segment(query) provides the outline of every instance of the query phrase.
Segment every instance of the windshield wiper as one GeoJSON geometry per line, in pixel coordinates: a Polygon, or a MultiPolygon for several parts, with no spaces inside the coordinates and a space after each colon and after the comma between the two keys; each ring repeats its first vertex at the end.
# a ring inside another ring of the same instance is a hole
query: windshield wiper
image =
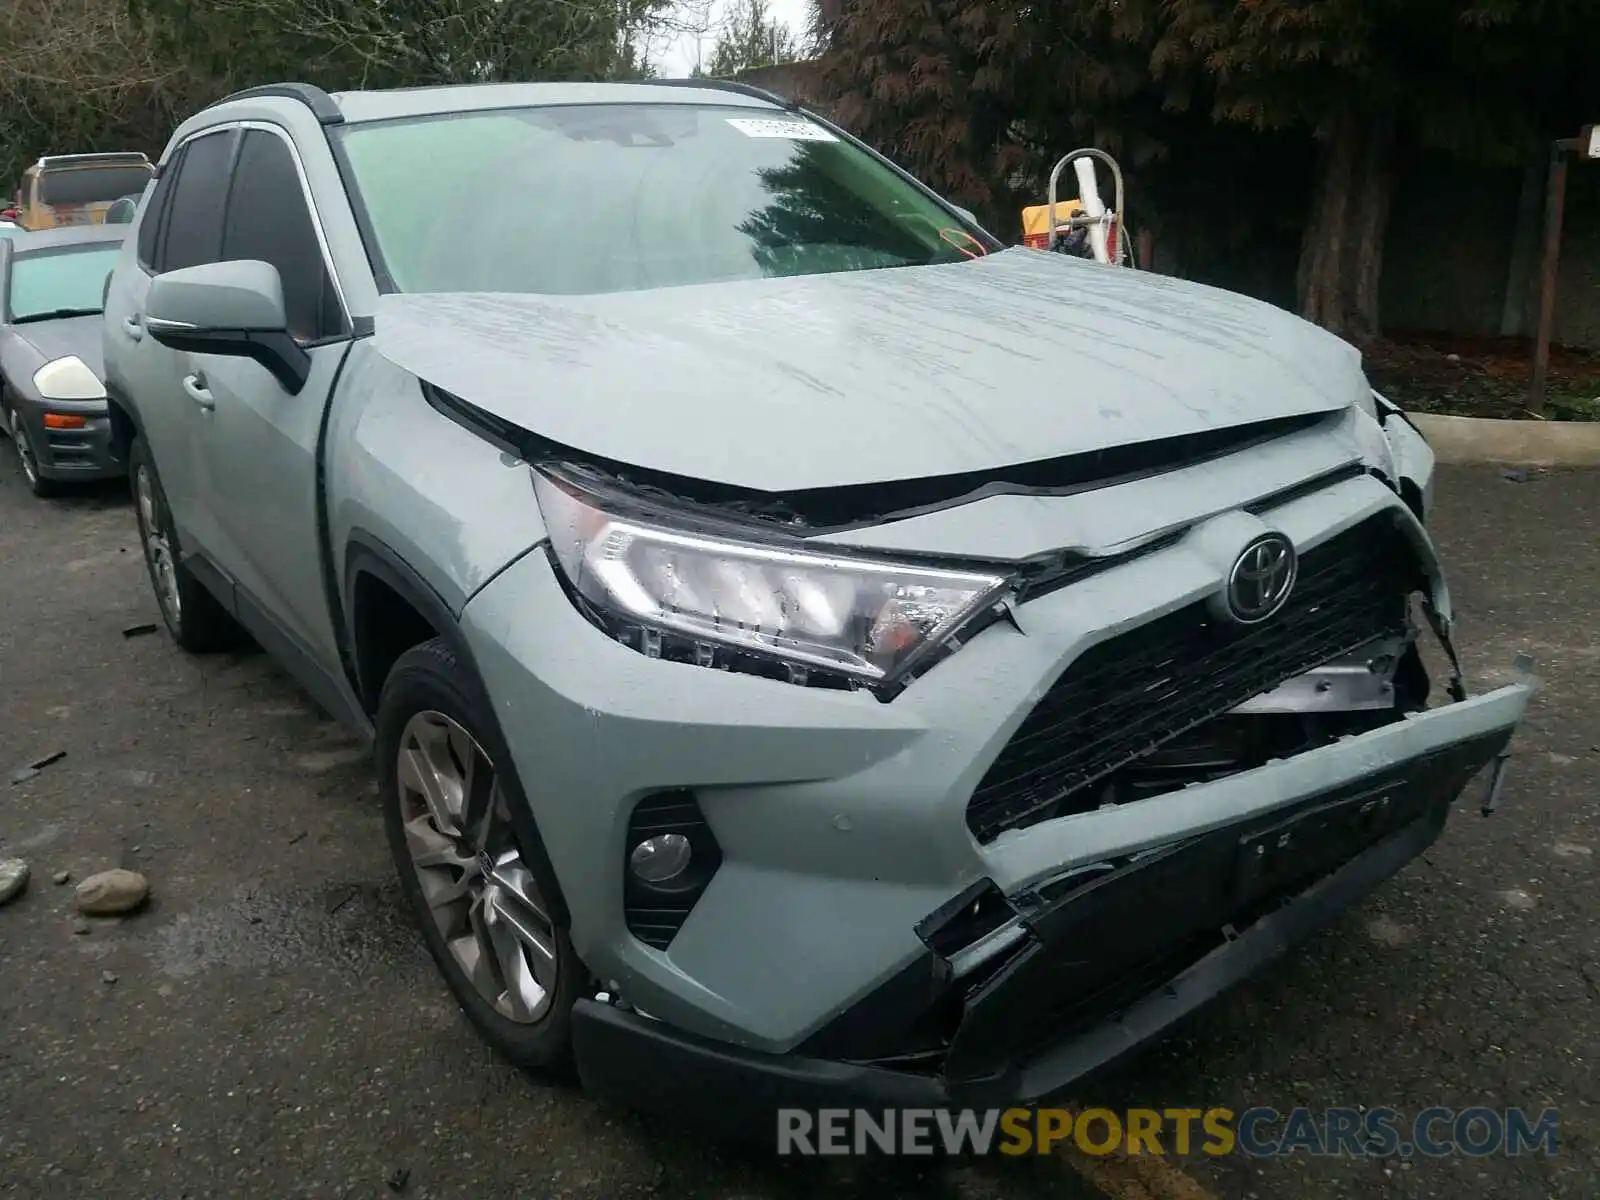
{"type": "Polygon", "coordinates": [[[13,317],[11,324],[21,324],[45,320],[65,319],[74,317],[102,315],[104,309],[100,308],[59,308],[13,317]]]}

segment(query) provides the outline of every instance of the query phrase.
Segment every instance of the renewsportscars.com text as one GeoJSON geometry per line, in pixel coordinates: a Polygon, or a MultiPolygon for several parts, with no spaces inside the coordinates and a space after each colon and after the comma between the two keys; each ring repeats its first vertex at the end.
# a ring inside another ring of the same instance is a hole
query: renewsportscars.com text
{"type": "Polygon", "coordinates": [[[1391,1107],[1295,1108],[1286,1112],[1268,1107],[1069,1110],[1064,1108],[988,1110],[904,1109],[895,1110],[787,1109],[778,1112],[777,1147],[779,1155],[1031,1155],[1073,1150],[1092,1155],[1141,1154],[1281,1156],[1303,1154],[1314,1157],[1427,1157],[1556,1154],[1559,1121],[1556,1110],[1429,1107],[1408,1116],[1391,1107]]]}

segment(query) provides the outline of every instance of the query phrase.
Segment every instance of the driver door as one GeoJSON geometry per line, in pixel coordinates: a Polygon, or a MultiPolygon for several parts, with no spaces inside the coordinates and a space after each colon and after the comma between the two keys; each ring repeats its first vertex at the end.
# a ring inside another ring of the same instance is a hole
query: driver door
{"type": "Polygon", "coordinates": [[[214,513],[217,563],[233,581],[241,618],[253,626],[263,617],[324,671],[340,660],[322,572],[318,453],[323,416],[340,365],[351,344],[350,328],[287,131],[252,124],[243,130],[226,207],[221,260],[262,260],[276,267],[282,282],[289,332],[311,358],[311,374],[299,394],[289,394],[267,369],[247,358],[192,353],[182,385],[203,414],[196,428],[200,487],[214,513]]]}

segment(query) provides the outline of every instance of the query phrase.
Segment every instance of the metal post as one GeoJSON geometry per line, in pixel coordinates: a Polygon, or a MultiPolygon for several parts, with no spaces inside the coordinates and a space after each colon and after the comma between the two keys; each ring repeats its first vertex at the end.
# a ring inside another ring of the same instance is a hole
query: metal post
{"type": "Polygon", "coordinates": [[[1578,148],[1576,139],[1561,139],[1552,143],[1547,182],[1544,230],[1544,242],[1540,281],[1540,297],[1533,366],[1526,409],[1535,414],[1542,414],[1556,298],[1564,198],[1569,154],[1578,148]]]}

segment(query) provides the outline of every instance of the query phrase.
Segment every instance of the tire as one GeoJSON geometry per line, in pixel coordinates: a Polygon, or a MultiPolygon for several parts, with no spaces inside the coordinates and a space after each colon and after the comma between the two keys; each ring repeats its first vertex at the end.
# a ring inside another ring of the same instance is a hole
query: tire
{"type": "Polygon", "coordinates": [[[24,482],[35,497],[50,498],[62,494],[62,485],[57,481],[46,478],[41,473],[25,426],[20,415],[13,410],[9,416],[8,433],[13,443],[24,482]]]}
{"type": "Polygon", "coordinates": [[[484,746],[496,746],[488,703],[473,677],[437,638],[405,652],[391,670],[380,695],[375,738],[386,832],[406,903],[442,976],[474,1027],[493,1048],[518,1066],[568,1078],[571,1074],[571,1011],[589,981],[560,918],[550,915],[561,910],[554,880],[540,877],[510,816],[510,805],[525,803],[513,776],[504,783],[484,746]],[[468,831],[458,812],[440,813],[418,784],[427,779],[448,778],[453,770],[460,794],[486,794],[491,815],[480,831],[468,831]],[[504,919],[507,912],[517,915],[520,927],[504,919]]]}
{"type": "Polygon", "coordinates": [[[181,550],[166,498],[143,437],[136,437],[129,448],[128,473],[147,573],[165,623],[175,643],[190,653],[209,653],[235,648],[243,641],[241,628],[222,604],[181,561],[181,550]]]}

